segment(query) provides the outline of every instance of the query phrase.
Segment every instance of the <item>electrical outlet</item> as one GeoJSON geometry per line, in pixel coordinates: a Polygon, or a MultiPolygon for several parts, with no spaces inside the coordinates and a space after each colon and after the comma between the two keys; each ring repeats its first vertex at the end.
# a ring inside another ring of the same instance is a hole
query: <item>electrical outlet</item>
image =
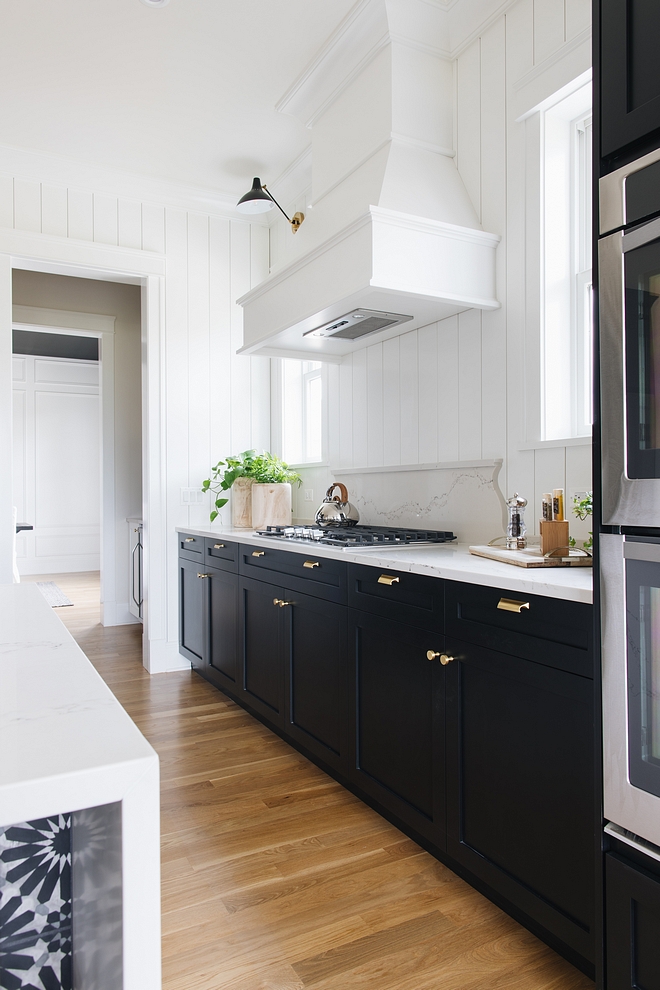
{"type": "Polygon", "coordinates": [[[305,499],[306,502],[310,502],[313,501],[313,489],[305,489],[304,495],[305,499]]]}
{"type": "Polygon", "coordinates": [[[181,488],[181,505],[198,505],[204,503],[204,494],[201,490],[192,488],[181,488]]]}

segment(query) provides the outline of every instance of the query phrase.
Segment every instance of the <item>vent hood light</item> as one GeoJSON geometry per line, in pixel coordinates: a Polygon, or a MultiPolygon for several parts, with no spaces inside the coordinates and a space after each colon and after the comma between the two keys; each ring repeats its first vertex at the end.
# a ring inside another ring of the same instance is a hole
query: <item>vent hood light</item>
{"type": "Polygon", "coordinates": [[[338,319],[325,324],[303,334],[304,337],[311,335],[318,337],[337,337],[352,340],[410,321],[414,317],[365,309],[360,309],[346,314],[338,319]]]}

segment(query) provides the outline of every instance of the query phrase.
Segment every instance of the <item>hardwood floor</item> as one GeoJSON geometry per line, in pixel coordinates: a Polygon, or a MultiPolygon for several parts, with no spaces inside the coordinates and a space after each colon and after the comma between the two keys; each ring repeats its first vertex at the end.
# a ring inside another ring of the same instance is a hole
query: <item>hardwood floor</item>
{"type": "Polygon", "coordinates": [[[162,863],[164,990],[500,990],[591,990],[593,983],[423,850],[194,673],[188,671],[149,676],[141,665],[140,625],[104,629],[99,623],[98,574],[61,574],[23,580],[54,580],[75,604],[57,611],[97,669],[160,755],[162,780],[162,863]]]}

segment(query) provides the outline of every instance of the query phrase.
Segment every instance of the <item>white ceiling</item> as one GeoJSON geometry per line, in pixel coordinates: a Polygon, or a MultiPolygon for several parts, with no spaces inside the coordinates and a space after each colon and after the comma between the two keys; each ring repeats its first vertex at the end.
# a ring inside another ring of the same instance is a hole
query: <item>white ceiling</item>
{"type": "Polygon", "coordinates": [[[95,164],[211,188],[238,198],[249,187],[254,174],[271,183],[309,144],[310,134],[296,118],[275,112],[274,105],[351,8],[356,0],[172,0],[163,8],[148,8],[138,0],[0,0],[0,144],[63,156],[95,164]]]}

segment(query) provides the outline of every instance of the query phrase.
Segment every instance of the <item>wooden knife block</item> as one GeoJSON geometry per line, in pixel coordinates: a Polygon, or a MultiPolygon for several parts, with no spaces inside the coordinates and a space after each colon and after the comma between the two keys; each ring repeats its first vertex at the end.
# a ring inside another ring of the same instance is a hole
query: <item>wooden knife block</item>
{"type": "MultiPolygon", "coordinates": [[[[540,521],[541,545],[541,551],[543,555],[559,547],[567,547],[569,539],[569,522],[565,520],[563,521],[540,521]]],[[[568,550],[564,555],[568,556],[568,550]]]]}

